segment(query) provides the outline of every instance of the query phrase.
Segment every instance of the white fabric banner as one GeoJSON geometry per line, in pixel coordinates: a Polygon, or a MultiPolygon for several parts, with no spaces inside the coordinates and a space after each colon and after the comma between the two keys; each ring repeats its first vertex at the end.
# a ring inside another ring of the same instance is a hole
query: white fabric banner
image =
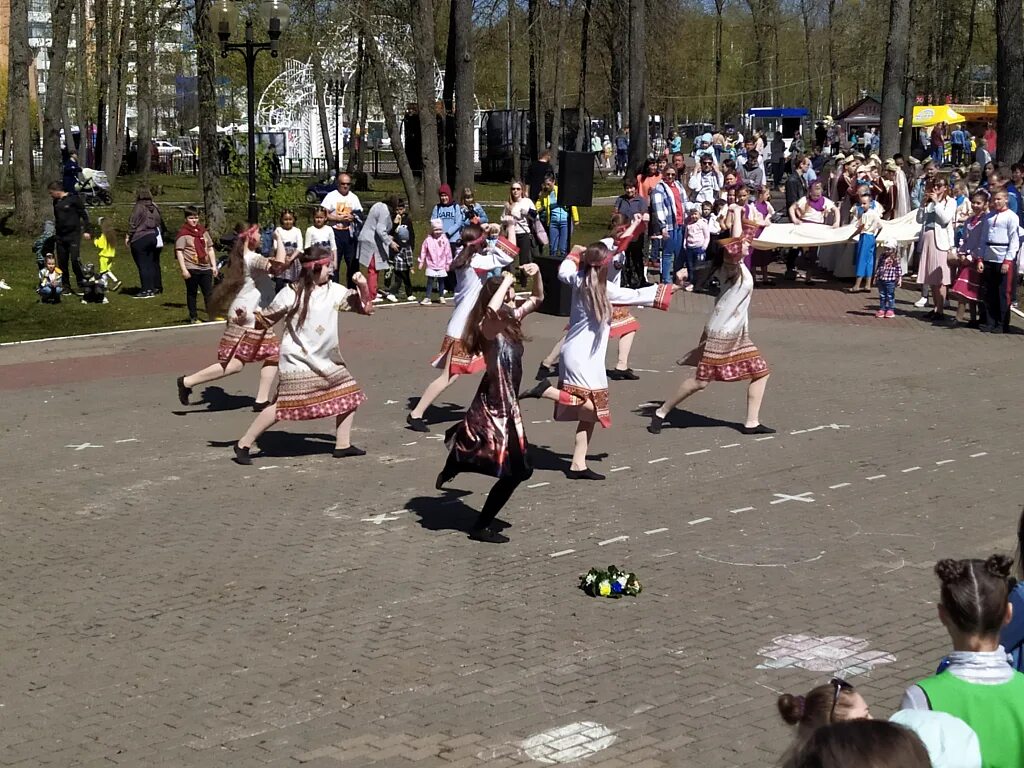
{"type": "MultiPolygon", "coordinates": [[[[769,224],[753,242],[753,248],[761,250],[770,250],[780,248],[808,248],[857,241],[856,223],[834,228],[826,225],[811,223],[794,224],[790,223],[769,224]]],[[[897,219],[882,222],[882,228],[876,239],[878,243],[888,240],[894,240],[901,243],[914,242],[920,234],[921,224],[917,222],[915,210],[897,219]]]]}

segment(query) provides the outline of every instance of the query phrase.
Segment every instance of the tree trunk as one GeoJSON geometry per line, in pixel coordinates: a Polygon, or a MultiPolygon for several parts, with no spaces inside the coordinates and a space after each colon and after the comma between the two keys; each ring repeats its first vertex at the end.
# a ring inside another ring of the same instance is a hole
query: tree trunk
{"type": "MultiPolygon", "coordinates": [[[[317,50],[313,50],[311,58],[313,83],[316,96],[317,110],[321,135],[327,167],[331,169],[337,167],[334,153],[325,95],[326,91],[322,60],[322,54],[317,50]]],[[[339,138],[341,134],[339,125],[338,132],[339,138]]],[[[335,99],[341,94],[335,93],[335,99]]]]}
{"type": "Polygon", "coordinates": [[[364,34],[365,59],[376,84],[386,127],[412,214],[414,219],[421,219],[426,215],[427,209],[417,193],[416,181],[404,148],[401,126],[395,107],[393,95],[397,89],[388,79],[384,71],[375,36],[371,33],[364,34]]]}
{"type": "Polygon", "coordinates": [[[953,88],[955,98],[959,101],[967,101],[970,95],[963,92],[963,82],[968,71],[968,67],[972,51],[975,32],[975,23],[978,6],[978,0],[972,0],[968,24],[967,23],[968,35],[965,47],[954,73],[953,88]]]}
{"type": "Polygon", "coordinates": [[[89,133],[85,95],[89,91],[86,49],[85,42],[88,38],[89,33],[86,18],[86,0],[78,0],[76,11],[76,40],[80,42],[76,43],[75,80],[75,121],[78,125],[80,133],[80,142],[79,149],[82,162],[88,162],[87,154],[88,140],[89,133]]]}
{"type": "MultiPolygon", "coordinates": [[[[416,202],[424,209],[431,209],[437,201],[437,190],[441,182],[439,149],[436,125],[435,54],[434,43],[436,35],[433,0],[412,0],[411,17],[416,96],[420,127],[422,168],[422,199],[416,202]]],[[[379,62],[379,55],[373,58],[379,62]]]]}
{"type": "Polygon", "coordinates": [[[649,142],[648,119],[646,101],[647,60],[646,55],[646,0],[629,0],[629,29],[630,33],[629,56],[630,84],[629,92],[630,106],[629,122],[630,126],[629,159],[630,166],[635,169],[640,168],[648,154],[649,142]]]}
{"type": "Polygon", "coordinates": [[[715,21],[714,48],[715,53],[714,74],[715,118],[715,126],[723,125],[722,116],[721,87],[721,79],[723,59],[723,16],[725,0],[715,0],[716,17],[715,21]]]}
{"type": "Polygon", "coordinates": [[[811,19],[810,16],[812,9],[809,0],[800,0],[800,4],[804,34],[804,42],[806,65],[806,76],[807,80],[806,87],[806,97],[807,101],[806,106],[808,110],[815,110],[813,86],[814,81],[812,63],[811,19]]]}
{"type": "Polygon", "coordinates": [[[755,48],[755,58],[752,71],[756,71],[766,73],[767,89],[757,89],[761,92],[752,95],[756,104],[764,105],[766,92],[769,96],[769,100],[773,98],[773,83],[771,69],[766,58],[767,45],[766,36],[766,22],[762,13],[761,0],[746,0],[751,13],[755,48]]]}
{"type": "MultiPolygon", "coordinates": [[[[584,0],[584,5],[580,43],[580,73],[579,77],[577,110],[578,114],[577,122],[580,127],[577,137],[575,149],[579,152],[584,150],[585,133],[582,129],[586,121],[587,81],[589,46],[589,40],[592,17],[593,0],[584,0]]],[[[559,31],[567,23],[563,15],[559,31]]],[[[561,50],[561,45],[556,49],[561,50]]]]}
{"type": "Polygon", "coordinates": [[[527,144],[531,159],[535,158],[545,146],[544,135],[544,116],[541,109],[538,82],[539,75],[538,70],[539,0],[528,0],[528,17],[526,34],[529,48],[528,60],[529,103],[529,114],[530,132],[527,144]]]}
{"type": "Polygon", "coordinates": [[[454,43],[455,51],[455,167],[454,179],[456,190],[473,187],[475,175],[474,141],[475,133],[475,60],[473,54],[473,0],[451,0],[451,22],[455,29],[454,43]]]}
{"type": "MultiPolygon", "coordinates": [[[[68,59],[68,45],[74,6],[72,0],[55,0],[51,5],[51,18],[53,41],[50,58],[50,69],[48,74],[46,98],[42,118],[42,172],[38,175],[40,199],[46,200],[46,185],[62,177],[62,164],[60,134],[63,127],[64,105],[68,59]]],[[[66,135],[68,146],[72,146],[72,136],[66,135]]]]}
{"type": "MultiPolygon", "coordinates": [[[[903,127],[900,136],[900,153],[909,158],[912,151],[914,130],[913,123],[913,109],[916,99],[917,84],[914,67],[917,36],[909,36],[907,48],[906,67],[906,73],[904,83],[903,127]]],[[[909,4],[907,25],[910,30],[918,8],[914,0],[907,0],[909,4]]]]}
{"type": "Polygon", "coordinates": [[[150,25],[148,15],[152,10],[142,3],[136,6],[138,13],[134,26],[136,62],[136,80],[137,88],[136,109],[137,113],[136,134],[137,145],[139,149],[137,166],[128,171],[141,173],[146,184],[152,168],[152,156],[149,148],[153,138],[153,117],[154,113],[152,76],[155,60],[153,45],[153,29],[150,25]]]}
{"type": "Polygon", "coordinates": [[[19,234],[32,234],[37,224],[37,211],[33,202],[32,177],[32,146],[29,98],[29,69],[32,57],[28,42],[28,0],[10,0],[9,52],[8,71],[8,107],[7,124],[13,150],[12,169],[14,196],[14,213],[9,225],[19,234]]]}
{"type": "Polygon", "coordinates": [[[97,102],[95,147],[93,165],[97,168],[103,168],[103,146],[105,139],[106,105],[106,95],[109,87],[108,26],[108,5],[107,0],[94,0],[95,18],[96,64],[96,84],[97,102]]]}
{"type": "Polygon", "coordinates": [[[997,133],[998,137],[997,152],[999,160],[1005,163],[1018,163],[1024,154],[1024,30],[1021,2],[1013,0],[996,0],[997,84],[996,88],[999,107],[997,122],[997,133]]]}
{"type": "Polygon", "coordinates": [[[215,56],[219,46],[209,16],[212,0],[196,0],[193,34],[196,42],[198,117],[200,158],[199,169],[206,217],[207,227],[212,233],[224,234],[226,221],[220,178],[218,154],[216,76],[215,56]]]}
{"type": "MultiPolygon", "coordinates": [[[[556,172],[558,168],[558,149],[570,149],[562,143],[563,123],[564,78],[562,76],[562,56],[556,56],[554,66],[551,108],[553,118],[551,139],[552,151],[552,165],[556,172]]],[[[558,17],[556,24],[556,38],[555,51],[563,50],[564,34],[567,23],[567,0],[560,0],[558,17]]],[[[577,128],[577,144],[580,136],[585,130],[582,121],[577,128]]]]}
{"type": "MultiPolygon", "coordinates": [[[[108,110],[104,140],[104,170],[112,182],[118,175],[123,151],[125,96],[127,73],[127,42],[131,16],[131,6],[123,0],[116,15],[112,15],[116,24],[111,29],[110,35],[112,52],[107,105],[108,110]]],[[[148,151],[149,147],[139,147],[140,152],[148,151]]]]}
{"type": "Polygon", "coordinates": [[[829,102],[828,109],[831,115],[839,111],[839,99],[837,87],[837,79],[839,68],[835,50],[833,24],[834,25],[836,0],[828,0],[827,9],[827,46],[829,66],[829,102]]]}
{"type": "Polygon", "coordinates": [[[898,151],[900,145],[899,118],[905,106],[908,54],[910,0],[890,0],[890,23],[887,40],[883,76],[882,99],[880,123],[880,145],[882,157],[890,157],[898,151]]]}
{"type": "MultiPolygon", "coordinates": [[[[352,119],[350,127],[351,137],[349,156],[346,165],[346,170],[351,174],[355,169],[362,173],[364,152],[363,115],[365,107],[365,102],[363,86],[365,67],[365,56],[363,36],[361,31],[358,36],[357,45],[356,71],[354,76],[355,84],[353,95],[353,106],[352,119]]],[[[340,145],[337,151],[344,155],[343,149],[340,145]]]]}

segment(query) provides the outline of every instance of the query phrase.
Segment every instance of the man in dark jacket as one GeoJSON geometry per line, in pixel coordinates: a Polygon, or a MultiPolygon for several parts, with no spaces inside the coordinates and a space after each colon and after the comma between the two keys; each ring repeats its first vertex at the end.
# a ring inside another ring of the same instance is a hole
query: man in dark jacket
{"type": "MultiPolygon", "coordinates": [[[[808,190],[805,175],[810,165],[809,159],[803,155],[795,154],[791,156],[793,172],[788,177],[785,186],[786,206],[787,212],[792,205],[807,195],[808,190]]],[[[787,251],[785,279],[790,280],[796,280],[796,262],[801,249],[792,248],[787,251]]]]}
{"type": "Polygon", "coordinates": [[[87,211],[79,195],[65,193],[62,182],[54,181],[49,184],[47,188],[52,200],[54,214],[56,245],[56,254],[62,274],[63,290],[67,293],[76,293],[71,289],[69,266],[73,269],[78,287],[82,289],[85,280],[79,256],[81,238],[90,239],[90,223],[87,211]]]}
{"type": "Polygon", "coordinates": [[[554,169],[551,163],[551,152],[545,149],[540,152],[536,161],[532,163],[528,168],[525,180],[529,190],[529,199],[536,201],[540,195],[545,179],[548,175],[554,175],[554,169]]]}

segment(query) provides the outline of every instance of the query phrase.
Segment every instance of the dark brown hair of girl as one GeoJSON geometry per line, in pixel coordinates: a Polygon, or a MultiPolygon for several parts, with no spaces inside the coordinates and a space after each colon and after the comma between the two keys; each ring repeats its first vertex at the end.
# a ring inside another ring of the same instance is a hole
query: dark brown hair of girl
{"type": "MultiPolygon", "coordinates": [[[[483,354],[489,342],[481,332],[480,325],[485,316],[487,307],[494,296],[504,282],[503,277],[492,277],[484,282],[477,301],[472,310],[467,320],[464,339],[467,350],[471,355],[483,354]]],[[[520,323],[510,323],[501,333],[512,342],[523,342],[523,335],[520,323]]]]}
{"type": "Polygon", "coordinates": [[[785,768],[882,768],[932,768],[929,755],[921,740],[910,730],[884,720],[850,720],[818,728],[785,764],[785,768]]]}
{"type": "MultiPolygon", "coordinates": [[[[799,735],[804,736],[818,728],[829,723],[833,702],[835,698],[835,687],[827,684],[816,687],[803,696],[788,694],[781,694],[777,701],[777,707],[782,718],[788,725],[797,726],[799,735]]],[[[844,705],[843,697],[847,695],[845,691],[841,691],[837,708],[844,705]]]]}
{"type": "Polygon", "coordinates": [[[616,212],[611,215],[610,222],[610,228],[613,233],[620,228],[627,227],[630,223],[630,219],[626,215],[619,212],[616,212]]]}
{"type": "Polygon", "coordinates": [[[483,231],[481,226],[477,224],[467,224],[461,231],[461,241],[463,245],[459,252],[452,261],[450,268],[453,272],[462,268],[469,263],[473,256],[481,252],[486,245],[486,241],[481,239],[483,235],[483,231]]]}
{"type": "Polygon", "coordinates": [[[1013,563],[1013,559],[1003,555],[993,554],[984,561],[977,559],[945,559],[938,562],[934,569],[941,582],[941,602],[951,622],[964,633],[989,637],[999,634],[1004,622],[1010,590],[1009,578],[1013,563]]]}
{"type": "Polygon", "coordinates": [[[257,249],[260,241],[258,227],[254,225],[236,235],[224,274],[224,278],[214,290],[207,312],[212,316],[223,316],[234,299],[244,282],[244,253],[247,241],[251,250],[257,249]]]}
{"type": "Polygon", "coordinates": [[[306,264],[323,259],[330,259],[333,253],[320,245],[311,249],[309,253],[302,252],[298,258],[303,266],[299,278],[292,283],[292,287],[296,294],[296,298],[292,306],[285,315],[286,322],[290,322],[297,313],[298,317],[292,328],[296,328],[303,325],[307,316],[309,304],[309,297],[313,289],[317,284],[315,278],[315,270],[305,268],[306,264]]]}

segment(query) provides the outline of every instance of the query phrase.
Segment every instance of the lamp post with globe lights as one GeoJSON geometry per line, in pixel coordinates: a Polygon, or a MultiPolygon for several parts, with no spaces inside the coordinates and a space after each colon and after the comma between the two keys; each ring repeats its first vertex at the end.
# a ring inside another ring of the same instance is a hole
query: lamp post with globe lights
{"type": "Polygon", "coordinates": [[[247,16],[244,23],[244,43],[231,43],[230,39],[239,22],[239,0],[216,0],[211,10],[211,20],[220,42],[221,57],[226,58],[231,50],[243,54],[246,70],[247,107],[248,179],[248,220],[250,224],[258,224],[259,209],[256,192],[255,111],[255,93],[254,72],[256,57],[260,51],[268,51],[274,59],[278,56],[280,38],[289,18],[289,8],[283,0],[264,0],[259,4],[261,20],[266,23],[268,42],[255,42],[255,23],[251,16],[247,16]]]}

